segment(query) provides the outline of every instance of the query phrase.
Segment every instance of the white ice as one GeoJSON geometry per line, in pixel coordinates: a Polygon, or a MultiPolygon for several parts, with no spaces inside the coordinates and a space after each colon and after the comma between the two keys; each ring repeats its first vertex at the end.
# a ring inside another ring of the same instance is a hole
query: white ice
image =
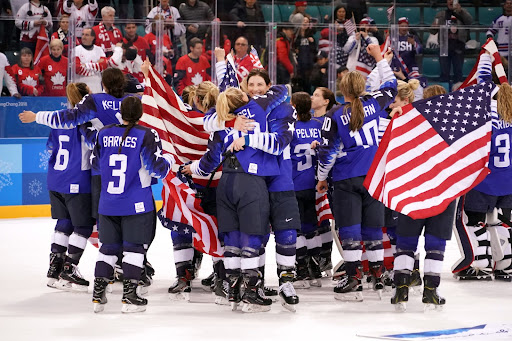
{"type": "MultiPolygon", "coordinates": [[[[335,283],[328,279],[323,279],[323,287],[298,291],[300,302],[295,313],[288,312],[278,303],[273,304],[271,312],[254,314],[230,311],[230,307],[213,305],[213,296],[202,288],[199,280],[194,280],[190,303],[169,301],[167,291],[175,276],[171,238],[168,230],[158,226],[156,238],[148,253],[148,258],[156,270],[155,280],[147,297],[149,301],[147,312],[132,315],[120,314],[122,286],[116,283],[104,312],[94,315],[91,301],[92,285],[88,294],[64,292],[46,287],[50,240],[55,222],[49,218],[22,218],[24,219],[1,220],[2,242],[0,249],[1,278],[0,283],[0,340],[50,340],[55,341],[96,340],[275,340],[291,341],[302,340],[365,340],[357,336],[363,334],[382,335],[468,327],[484,324],[512,324],[512,284],[501,282],[459,282],[452,278],[450,267],[460,256],[455,240],[449,241],[446,252],[440,292],[448,301],[443,311],[424,314],[420,296],[411,295],[406,313],[397,313],[389,302],[389,294],[379,301],[376,294],[369,290],[364,291],[364,303],[343,303],[335,300],[332,289],[335,283]]],[[[85,278],[92,282],[97,249],[89,244],[80,263],[80,271],[85,278]]],[[[266,283],[273,287],[277,286],[274,243],[272,236],[267,249],[266,283]]],[[[198,278],[204,278],[212,272],[211,257],[205,256],[198,278]]],[[[465,338],[460,340],[498,340],[496,335],[490,338],[481,337],[465,338]]],[[[341,259],[336,249],[333,253],[334,263],[341,259]]]]}

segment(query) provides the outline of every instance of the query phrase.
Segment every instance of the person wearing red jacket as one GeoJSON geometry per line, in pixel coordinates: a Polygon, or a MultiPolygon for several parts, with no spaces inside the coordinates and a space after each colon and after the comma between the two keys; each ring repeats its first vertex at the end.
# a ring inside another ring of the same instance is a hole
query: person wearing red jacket
{"type": "Polygon", "coordinates": [[[197,38],[192,38],[189,43],[190,54],[180,57],[176,65],[174,76],[174,83],[178,94],[181,95],[184,88],[190,85],[198,85],[204,81],[208,81],[211,80],[209,73],[210,69],[210,64],[206,58],[207,57],[202,56],[203,46],[201,39],[197,38]]]}
{"type": "Polygon", "coordinates": [[[123,41],[126,44],[130,43],[137,48],[139,57],[140,56],[143,61],[148,57],[153,64],[154,62],[154,56],[151,52],[150,47],[147,41],[143,38],[138,36],[137,31],[137,25],[134,23],[127,23],[125,26],[125,35],[123,41]]]}
{"type": "Polygon", "coordinates": [[[293,58],[291,54],[291,42],[293,37],[294,31],[294,27],[283,27],[281,31],[277,36],[276,46],[277,54],[277,84],[288,84],[294,76],[294,67],[293,58]]]}
{"type": "Polygon", "coordinates": [[[255,58],[250,55],[249,46],[250,46],[248,40],[243,36],[241,36],[236,39],[234,48],[235,52],[234,59],[238,79],[240,83],[245,77],[247,77],[250,71],[255,68],[261,68],[261,62],[255,58]]]}
{"type": "Polygon", "coordinates": [[[43,85],[40,81],[41,71],[39,66],[33,64],[33,55],[30,48],[22,48],[20,52],[20,58],[19,62],[10,68],[9,73],[16,83],[19,93],[24,96],[40,96],[43,91],[43,85]]]}
{"type": "MultiPolygon", "coordinates": [[[[164,30],[162,34],[163,40],[163,45],[162,47],[164,72],[163,75],[164,79],[171,85],[172,85],[173,70],[171,60],[174,56],[174,52],[172,43],[170,38],[168,34],[165,33],[168,31],[164,26],[164,30]]],[[[151,53],[156,56],[156,37],[155,33],[157,32],[158,26],[156,22],[151,23],[151,31],[143,37],[147,42],[150,47],[151,53]]],[[[164,19],[163,15],[158,14],[153,18],[155,21],[164,19]]]]}
{"type": "Polygon", "coordinates": [[[102,21],[97,25],[92,28],[96,34],[95,44],[103,49],[107,57],[110,57],[113,53],[114,48],[118,42],[122,42],[123,38],[121,31],[116,27],[114,26],[115,14],[116,12],[114,8],[110,6],[104,6],[101,10],[102,21]]]}
{"type": "Polygon", "coordinates": [[[42,57],[37,65],[40,67],[43,76],[45,88],[44,89],[43,96],[66,96],[68,59],[63,54],[63,42],[59,39],[55,39],[50,42],[50,55],[42,57]]]}

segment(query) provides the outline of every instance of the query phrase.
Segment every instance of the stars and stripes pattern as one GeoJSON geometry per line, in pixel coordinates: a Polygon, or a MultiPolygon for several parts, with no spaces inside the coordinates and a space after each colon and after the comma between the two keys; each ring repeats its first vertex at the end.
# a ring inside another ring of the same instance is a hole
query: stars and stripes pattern
{"type": "Polygon", "coordinates": [[[259,55],[255,47],[253,46],[251,46],[251,50],[250,55],[251,60],[254,67],[255,68],[259,68],[263,69],[264,68],[260,60],[259,55]]]}
{"type": "Polygon", "coordinates": [[[505,71],[503,67],[500,54],[499,54],[497,46],[492,38],[488,38],[486,42],[482,47],[478,58],[474,66],[469,75],[460,87],[460,88],[464,88],[472,85],[477,84],[477,70],[480,59],[483,53],[484,54],[486,50],[490,52],[494,59],[493,66],[501,84],[508,82],[505,71]]]}
{"type": "Polygon", "coordinates": [[[343,23],[346,32],[349,36],[356,31],[357,28],[356,25],[352,19],[349,19],[345,21],[344,24],[343,23]]]}
{"type": "MultiPolygon", "coordinates": [[[[195,191],[175,175],[180,165],[192,160],[198,160],[203,156],[206,150],[209,134],[203,129],[203,114],[191,110],[189,106],[185,105],[172,89],[154,69],[150,68],[149,77],[142,100],[143,106],[143,114],[140,123],[156,130],[162,141],[162,147],[164,151],[171,154],[177,162],[173,166],[172,171],[163,181],[163,188],[162,192],[163,206],[158,215],[164,227],[171,228],[176,223],[188,225],[189,231],[193,231],[193,247],[202,252],[215,256],[222,256],[223,250],[218,239],[218,232],[216,220],[213,216],[206,215],[200,206],[200,201],[195,196],[195,191]]],[[[194,183],[206,187],[209,177],[193,176],[194,183]]],[[[221,175],[218,171],[214,177],[212,187],[216,186],[221,175]]]]}
{"type": "Polygon", "coordinates": [[[403,108],[403,114],[394,117],[385,133],[365,181],[364,185],[372,196],[390,208],[416,219],[431,217],[441,213],[456,198],[466,193],[484,179],[490,171],[487,167],[489,161],[491,130],[491,105],[490,100],[497,90],[493,83],[484,83],[451,93],[416,102],[403,108]]]}
{"type": "Polygon", "coordinates": [[[315,206],[317,214],[318,223],[320,224],[322,221],[327,220],[334,219],[329,203],[328,198],[326,193],[322,193],[316,192],[316,202],[315,206]]]}
{"type": "Polygon", "coordinates": [[[99,248],[99,236],[97,228],[97,227],[96,223],[93,227],[93,230],[89,238],[88,239],[89,243],[93,245],[94,247],[99,248]]]}
{"type": "Polygon", "coordinates": [[[387,16],[388,22],[392,22],[391,21],[395,7],[395,5],[393,5],[387,9],[387,16]]]}
{"type": "Polygon", "coordinates": [[[226,90],[227,88],[232,87],[239,88],[239,83],[237,78],[237,74],[236,70],[235,63],[231,54],[228,54],[226,58],[226,71],[224,75],[224,77],[219,85],[219,91],[222,92],[226,90]]]}
{"type": "Polygon", "coordinates": [[[360,41],[358,54],[358,58],[356,64],[356,70],[363,74],[363,76],[368,76],[376,65],[375,59],[370,55],[368,53],[366,49],[368,45],[367,41],[361,37],[360,41]]]}

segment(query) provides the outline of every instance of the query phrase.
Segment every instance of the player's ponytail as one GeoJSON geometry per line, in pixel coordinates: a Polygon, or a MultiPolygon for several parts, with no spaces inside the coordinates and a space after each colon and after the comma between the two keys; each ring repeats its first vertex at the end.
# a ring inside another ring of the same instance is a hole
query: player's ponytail
{"type": "Polygon", "coordinates": [[[497,103],[498,107],[497,108],[499,116],[506,122],[512,123],[512,87],[507,83],[500,84],[500,88],[497,94],[497,103]]]}
{"type": "Polygon", "coordinates": [[[69,102],[72,107],[74,107],[77,103],[81,101],[84,96],[90,93],[90,89],[88,87],[85,83],[77,82],[79,83],[69,83],[66,88],[66,94],[69,102]]]}
{"type": "Polygon", "coordinates": [[[365,80],[361,74],[356,71],[352,71],[345,75],[340,82],[340,90],[345,98],[351,99],[351,102],[347,103],[344,107],[344,115],[348,115],[348,109],[351,109],[349,126],[351,131],[355,131],[359,130],[363,126],[364,120],[364,114],[362,102],[359,97],[364,94],[365,88],[365,80]]]}
{"type": "Polygon", "coordinates": [[[311,113],[311,97],[308,93],[304,92],[297,92],[292,94],[291,101],[292,106],[296,108],[297,114],[297,120],[299,121],[306,122],[310,121],[312,116],[311,113]]]}
{"type": "Polygon", "coordinates": [[[182,97],[183,102],[190,105],[191,106],[193,106],[193,100],[196,95],[196,92],[197,86],[193,85],[189,85],[183,89],[181,97],[182,97]]]}
{"type": "Polygon", "coordinates": [[[416,79],[412,79],[407,82],[399,80],[398,79],[397,90],[397,95],[396,97],[403,101],[403,100],[408,99],[409,104],[410,103],[414,102],[415,95],[414,92],[420,85],[419,81],[416,79]]]}
{"type": "Polygon", "coordinates": [[[195,94],[197,100],[203,108],[205,112],[216,105],[217,98],[219,95],[219,91],[216,85],[209,81],[201,82],[197,87],[195,94]]]}
{"type": "Polygon", "coordinates": [[[128,123],[119,146],[118,155],[121,151],[123,144],[131,129],[133,127],[137,124],[142,115],[142,105],[141,100],[137,97],[133,96],[129,96],[124,99],[121,103],[121,113],[122,119],[128,123]]]}
{"type": "Polygon", "coordinates": [[[218,96],[216,103],[216,108],[217,118],[220,123],[225,121],[229,121],[235,118],[234,111],[247,103],[244,99],[244,94],[240,89],[231,87],[227,89],[218,96]]]}

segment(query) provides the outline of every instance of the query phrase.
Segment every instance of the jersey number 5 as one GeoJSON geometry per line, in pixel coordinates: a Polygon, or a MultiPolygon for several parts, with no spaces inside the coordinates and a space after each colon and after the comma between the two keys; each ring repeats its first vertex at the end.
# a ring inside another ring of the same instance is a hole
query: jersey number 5
{"type": "Polygon", "coordinates": [[[124,192],[125,183],[126,179],[127,161],[127,156],[123,154],[112,154],[109,158],[109,167],[115,167],[119,164],[119,168],[112,169],[112,177],[119,177],[118,185],[116,186],[114,181],[109,181],[108,185],[107,192],[111,194],[120,194],[124,192]]]}

